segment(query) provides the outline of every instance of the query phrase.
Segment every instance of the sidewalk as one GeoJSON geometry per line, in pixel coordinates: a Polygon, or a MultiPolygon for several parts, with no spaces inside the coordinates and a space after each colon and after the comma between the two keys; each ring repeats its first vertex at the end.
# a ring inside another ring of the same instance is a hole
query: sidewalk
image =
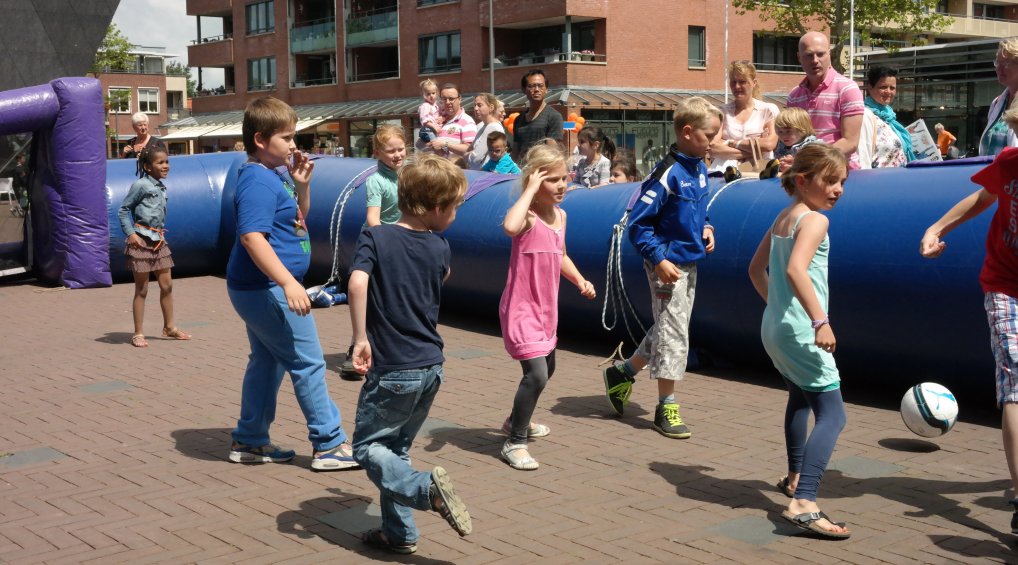
{"type": "MultiPolygon", "coordinates": [[[[287,378],[281,390],[273,441],[298,449],[298,458],[290,465],[241,466],[226,462],[230,434],[239,410],[240,382],[248,351],[243,326],[229,304],[223,278],[199,277],[174,281],[178,324],[196,336],[189,342],[161,340],[157,285],[151,285],[146,313],[150,348],[131,348],[130,284],[104,289],[68,291],[25,285],[0,286],[0,563],[363,563],[379,560],[413,563],[785,563],[800,562],[893,563],[1016,562],[1005,495],[1009,485],[998,429],[965,420],[946,436],[928,442],[906,431],[892,402],[847,405],[849,419],[821,488],[820,507],[855,532],[845,543],[803,538],[779,516],[788,500],[773,487],[785,467],[782,427],[785,392],[774,374],[737,372],[690,376],[677,388],[682,411],[694,434],[688,441],[669,440],[650,429],[656,388],[644,378],[638,381],[624,419],[609,417],[596,356],[582,353],[569,341],[558,351],[558,368],[539,404],[535,420],[550,426],[553,434],[530,445],[542,468],[530,473],[514,471],[499,460],[500,432],[520,376],[519,366],[505,355],[495,321],[441,328],[446,344],[446,380],[411,456],[417,469],[445,466],[473,516],[474,534],[460,539],[436,513],[417,514],[422,534],[417,555],[398,557],[363,547],[356,534],[377,524],[377,491],[361,471],[313,473],[303,420],[287,378]]],[[[340,380],[335,373],[351,337],[346,306],[314,311],[330,369],[329,384],[349,434],[360,384],[340,380]]],[[[991,375],[986,376],[985,406],[961,405],[981,422],[994,422],[991,375]]]]}

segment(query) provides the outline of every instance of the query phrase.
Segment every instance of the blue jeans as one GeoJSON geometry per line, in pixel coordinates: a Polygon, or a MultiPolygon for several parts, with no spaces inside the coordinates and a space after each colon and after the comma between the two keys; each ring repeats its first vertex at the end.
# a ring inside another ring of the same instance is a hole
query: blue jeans
{"type": "Polygon", "coordinates": [[[840,388],[824,392],[811,392],[803,390],[787,379],[785,379],[789,394],[785,417],[785,437],[789,471],[801,473],[793,498],[815,501],[820,482],[835,447],[836,442],[847,421],[840,388]],[[807,435],[810,411],[814,414],[815,422],[812,432],[807,435]]]}
{"type": "Polygon", "coordinates": [[[310,316],[298,316],[289,310],[282,288],[273,285],[270,289],[254,290],[228,290],[232,304],[246,326],[251,352],[243,381],[240,418],[231,436],[236,443],[257,447],[269,443],[269,427],[274,420],[278,393],[285,372],[290,372],[296,398],[307,422],[310,440],[315,451],[327,451],[346,441],[347,436],[342,427],[339,409],[329,395],[325,379],[326,367],[314,319],[310,316]]]}
{"type": "Polygon", "coordinates": [[[429,494],[432,474],[415,470],[410,466],[409,449],[426,418],[443,379],[443,366],[439,364],[423,368],[385,372],[370,371],[359,396],[353,443],[354,457],[380,491],[382,530],[390,543],[415,543],[419,536],[412,510],[432,510],[429,494]]]}

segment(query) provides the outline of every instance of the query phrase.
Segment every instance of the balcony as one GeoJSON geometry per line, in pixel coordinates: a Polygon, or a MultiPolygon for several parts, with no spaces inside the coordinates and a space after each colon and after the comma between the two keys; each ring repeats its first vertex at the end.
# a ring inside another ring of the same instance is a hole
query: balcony
{"type": "Polygon", "coordinates": [[[233,0],[186,0],[186,14],[192,16],[203,16],[218,17],[230,15],[232,12],[233,0]]]}
{"type": "Polygon", "coordinates": [[[351,48],[369,45],[394,44],[398,38],[398,12],[393,8],[384,8],[374,11],[351,13],[346,22],[346,47],[351,48]]]}
{"type": "Polygon", "coordinates": [[[950,37],[989,38],[1004,38],[1018,35],[1018,21],[979,17],[973,17],[957,14],[943,14],[953,18],[953,22],[939,35],[950,37]]]}
{"type": "Polygon", "coordinates": [[[336,31],[335,18],[327,18],[306,23],[292,28],[290,33],[291,53],[296,54],[322,53],[336,50],[336,31]]]}
{"type": "Polygon", "coordinates": [[[212,37],[195,40],[195,44],[188,46],[188,65],[194,67],[225,67],[234,65],[233,42],[232,34],[212,37]]]}
{"type": "Polygon", "coordinates": [[[517,28],[522,24],[537,22],[562,21],[566,16],[570,16],[576,21],[595,19],[606,19],[608,15],[608,2],[585,0],[546,0],[539,2],[520,2],[516,0],[480,0],[478,4],[479,22],[482,27],[488,27],[489,1],[493,1],[494,23],[496,27],[510,27],[517,28]]]}
{"type": "Polygon", "coordinates": [[[338,83],[335,76],[326,76],[317,78],[299,77],[295,80],[291,82],[291,88],[300,88],[317,86],[334,85],[338,83]]]}

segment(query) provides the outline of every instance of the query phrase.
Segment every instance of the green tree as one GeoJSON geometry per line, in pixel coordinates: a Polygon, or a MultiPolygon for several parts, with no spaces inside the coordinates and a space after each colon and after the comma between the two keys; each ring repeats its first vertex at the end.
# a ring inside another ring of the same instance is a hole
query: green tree
{"type": "Polygon", "coordinates": [[[194,98],[196,90],[196,81],[192,79],[188,69],[191,69],[182,63],[177,61],[173,61],[166,65],[166,73],[172,75],[187,76],[187,94],[188,98],[194,98]]]}
{"type": "MultiPolygon", "coordinates": [[[[851,0],[731,0],[739,15],[755,9],[762,21],[774,23],[774,33],[801,35],[809,31],[830,30],[832,64],[840,73],[845,71],[842,61],[842,51],[847,47],[850,35],[851,0]]],[[[937,34],[951,24],[952,18],[936,12],[938,0],[854,0],[854,24],[861,41],[881,46],[883,40],[873,38],[872,32],[877,31],[884,37],[907,41],[914,45],[926,43],[925,34],[937,34]]]]}
{"type": "Polygon", "coordinates": [[[110,70],[129,70],[134,62],[134,58],[130,53],[132,45],[128,39],[124,37],[115,24],[111,24],[97,51],[93,64],[89,72],[95,75],[110,70]]]}

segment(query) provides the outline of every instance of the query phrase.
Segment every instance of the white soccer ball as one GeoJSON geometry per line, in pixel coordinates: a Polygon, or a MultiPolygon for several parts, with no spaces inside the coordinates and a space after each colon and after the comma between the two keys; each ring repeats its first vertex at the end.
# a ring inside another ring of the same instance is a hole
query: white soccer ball
{"type": "Polygon", "coordinates": [[[958,413],[958,406],[955,397],[951,391],[940,384],[927,382],[916,385],[907,390],[901,402],[900,412],[904,423],[914,433],[923,437],[935,437],[943,435],[952,429],[956,421],[958,413]]]}

